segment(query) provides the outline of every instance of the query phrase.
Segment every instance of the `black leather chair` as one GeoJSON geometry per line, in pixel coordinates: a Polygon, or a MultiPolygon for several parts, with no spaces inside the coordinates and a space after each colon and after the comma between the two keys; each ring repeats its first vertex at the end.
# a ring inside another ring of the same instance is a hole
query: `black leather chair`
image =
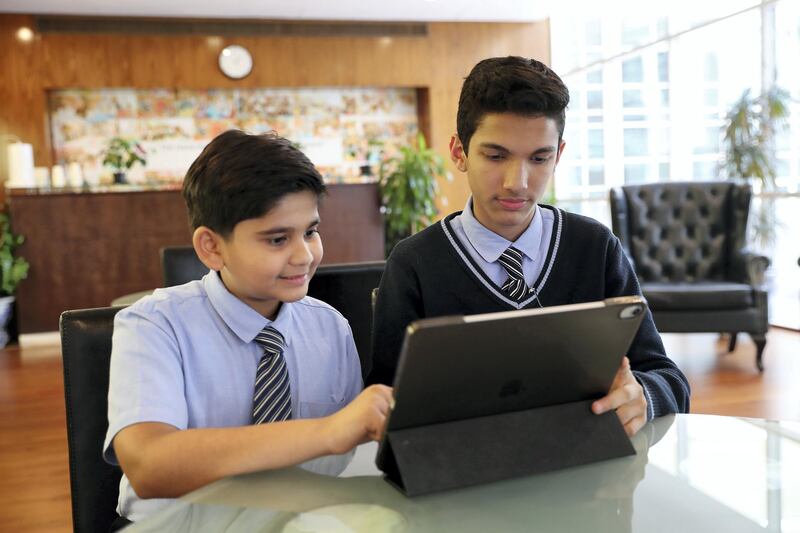
{"type": "MultiPolygon", "coordinates": [[[[349,321],[362,364],[362,371],[365,376],[371,365],[372,290],[378,286],[385,266],[385,261],[365,262],[320,265],[310,283],[308,295],[323,301],[334,307],[349,321]]],[[[174,246],[161,249],[162,268],[164,273],[164,287],[178,285],[200,278],[208,272],[207,268],[202,264],[191,246],[174,246]]]]}
{"type": "Polygon", "coordinates": [[[63,362],[73,526],[75,533],[106,533],[117,516],[116,511],[121,470],[106,463],[102,457],[102,446],[108,426],[107,409],[110,358],[114,316],[121,307],[111,307],[63,312],[60,322],[63,362]]]}
{"type": "Polygon", "coordinates": [[[171,246],[160,249],[161,262],[164,282],[164,287],[179,285],[202,278],[209,270],[198,258],[192,246],[171,246]]]}
{"type": "Polygon", "coordinates": [[[746,228],[752,192],[749,186],[727,182],[671,182],[613,188],[610,192],[612,226],[635,270],[659,331],[680,333],[703,332],[731,332],[729,351],[734,349],[738,332],[748,332],[757,346],[756,365],[763,372],[762,358],[768,327],[767,293],[760,285],[769,262],[768,258],[750,253],[745,248],[746,228]]]}
{"type": "Polygon", "coordinates": [[[385,266],[385,261],[320,265],[309,283],[308,295],[327,303],[339,311],[349,322],[360,358],[363,378],[371,368],[371,341],[373,316],[372,307],[372,293],[379,285],[385,266]]]}

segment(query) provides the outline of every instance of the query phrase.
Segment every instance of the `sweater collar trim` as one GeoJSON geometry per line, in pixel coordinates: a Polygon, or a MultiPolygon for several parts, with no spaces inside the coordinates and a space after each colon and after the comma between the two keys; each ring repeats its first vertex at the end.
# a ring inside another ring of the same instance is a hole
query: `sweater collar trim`
{"type": "Polygon", "coordinates": [[[544,287],[551,272],[556,259],[561,237],[563,222],[561,209],[551,206],[540,204],[539,208],[550,209],[554,214],[554,226],[543,268],[539,276],[533,285],[534,290],[530,297],[520,302],[512,300],[503,294],[500,287],[495,284],[474,261],[455,234],[450,223],[454,217],[458,216],[460,212],[452,213],[440,221],[441,228],[456,253],[472,275],[498,300],[515,309],[522,309],[535,300],[542,308],[543,305],[537,296],[544,287]]]}

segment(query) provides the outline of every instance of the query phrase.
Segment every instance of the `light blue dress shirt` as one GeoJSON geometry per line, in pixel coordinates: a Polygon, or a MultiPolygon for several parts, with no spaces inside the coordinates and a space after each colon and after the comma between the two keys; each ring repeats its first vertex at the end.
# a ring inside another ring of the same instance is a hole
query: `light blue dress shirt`
{"type": "Polygon", "coordinates": [[[516,241],[512,242],[486,228],[475,218],[470,197],[462,213],[452,219],[450,224],[456,236],[475,262],[496,285],[502,286],[508,277],[507,272],[497,260],[508,247],[512,245],[523,253],[523,273],[527,285],[532,286],[542,271],[550,243],[554,224],[554,215],[550,209],[541,209],[537,204],[531,223],[516,241]]]}
{"type": "MultiPolygon", "coordinates": [[[[252,340],[267,325],[271,323],[285,338],[284,354],[290,379],[293,418],[317,418],[334,413],[355,398],[362,389],[360,363],[348,322],[337,310],[309,296],[297,302],[282,304],[276,319],[271,322],[229,292],[216,272],[212,271],[200,280],[160,290],[117,313],[114,325],[108,410],[109,426],[103,449],[106,461],[116,463],[112,442],[116,434],[127,426],[142,422],[161,422],[180,429],[233,427],[251,424],[256,367],[264,351],[252,340]]],[[[140,500],[124,475],[120,484],[119,514],[137,522],[172,500],[140,500]]],[[[347,463],[340,461],[332,470],[341,469],[347,463]]]]}

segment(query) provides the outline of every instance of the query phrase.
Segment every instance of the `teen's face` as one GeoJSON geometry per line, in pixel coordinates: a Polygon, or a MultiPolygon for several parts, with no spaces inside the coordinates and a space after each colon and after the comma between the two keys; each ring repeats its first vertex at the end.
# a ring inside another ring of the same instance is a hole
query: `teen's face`
{"type": "Polygon", "coordinates": [[[473,199],[473,211],[477,220],[487,228],[510,241],[516,240],[529,225],[535,212],[535,205],[542,199],[566,143],[560,143],[556,121],[546,117],[529,117],[508,113],[491,113],[483,116],[469,143],[469,156],[465,152],[458,137],[454,136],[450,142],[451,159],[461,171],[466,172],[473,199]]]}
{"type": "Polygon", "coordinates": [[[221,239],[220,249],[223,265],[220,271],[224,284],[229,291],[267,318],[274,319],[281,302],[291,302],[304,298],[308,289],[308,284],[323,256],[323,248],[317,228],[319,221],[317,196],[313,192],[305,191],[287,195],[264,216],[239,222],[227,240],[221,239]]]}

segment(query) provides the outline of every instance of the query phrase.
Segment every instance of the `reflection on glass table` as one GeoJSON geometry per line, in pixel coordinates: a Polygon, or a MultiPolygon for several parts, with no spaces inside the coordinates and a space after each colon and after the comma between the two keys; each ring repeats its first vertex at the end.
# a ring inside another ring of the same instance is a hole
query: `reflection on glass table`
{"type": "Polygon", "coordinates": [[[637,455],[559,471],[409,499],[383,481],[374,464],[376,443],[360,446],[348,467],[337,478],[298,468],[226,478],[190,494],[164,510],[125,531],[233,531],[290,533],[314,531],[381,532],[422,531],[478,531],[709,532],[714,531],[735,532],[765,531],[800,532],[800,435],[796,424],[700,415],[668,416],[649,423],[633,440],[637,455]]]}

